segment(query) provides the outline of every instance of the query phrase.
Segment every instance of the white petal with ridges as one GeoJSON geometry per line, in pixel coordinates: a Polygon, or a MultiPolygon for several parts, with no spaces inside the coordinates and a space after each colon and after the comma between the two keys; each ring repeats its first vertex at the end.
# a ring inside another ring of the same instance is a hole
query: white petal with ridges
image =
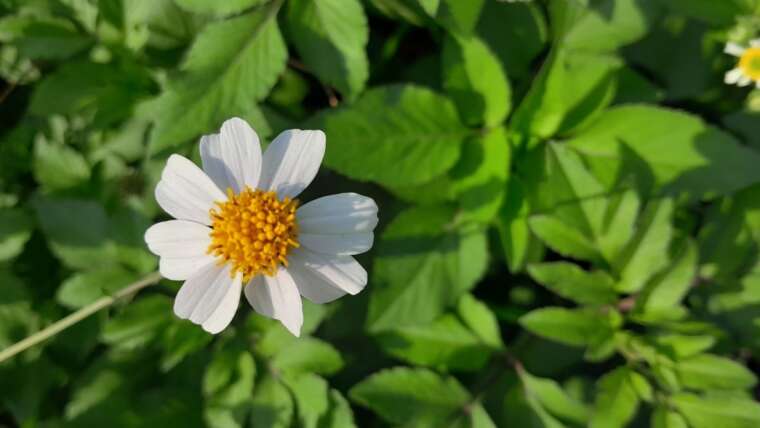
{"type": "Polygon", "coordinates": [[[288,270],[294,278],[300,292],[303,296],[316,303],[328,303],[347,293],[354,295],[363,290],[367,283],[367,272],[352,256],[331,256],[315,253],[305,249],[299,249],[290,254],[288,270]]]}
{"type": "Polygon", "coordinates": [[[309,185],[316,175],[323,158],[325,150],[325,134],[318,130],[287,130],[277,136],[264,153],[262,171],[259,186],[262,189],[275,191],[280,198],[288,197],[292,198],[298,195],[309,185]]]}
{"type": "Polygon", "coordinates": [[[160,257],[159,262],[159,271],[163,277],[172,280],[185,280],[194,276],[204,268],[217,264],[217,259],[210,255],[206,254],[198,257],[188,258],[180,258],[160,257]]]}
{"type": "Polygon", "coordinates": [[[220,303],[209,318],[201,325],[203,329],[212,334],[217,334],[226,328],[230,323],[234,317],[238,307],[241,293],[242,293],[242,281],[239,273],[238,276],[232,283],[220,303]]]}
{"type": "Polygon", "coordinates": [[[299,336],[303,321],[303,315],[301,298],[292,276],[281,266],[275,276],[257,275],[245,287],[244,293],[251,306],[259,313],[270,318],[277,319],[295,336],[299,336]]]}
{"type": "Polygon", "coordinates": [[[145,233],[144,238],[150,251],[159,256],[164,256],[172,258],[179,258],[198,257],[206,254],[211,241],[210,233],[211,229],[201,224],[195,222],[183,220],[172,220],[157,223],[148,228],[145,233]]]}
{"type": "Polygon", "coordinates": [[[217,186],[225,193],[227,188],[232,188],[235,193],[239,193],[246,185],[254,189],[258,184],[261,170],[262,158],[260,143],[257,134],[244,120],[237,118],[232,118],[223,123],[220,133],[202,137],[200,144],[200,151],[204,170],[217,186]]]}
{"type": "Polygon", "coordinates": [[[304,247],[315,252],[332,255],[354,255],[363,253],[367,251],[372,247],[375,235],[371,232],[366,232],[362,233],[328,234],[302,233],[298,235],[298,242],[304,247]]]}
{"type": "Polygon", "coordinates": [[[724,49],[724,53],[738,57],[742,55],[744,53],[745,49],[745,48],[738,44],[733,42],[729,42],[725,45],[724,49]]]}
{"type": "Polygon", "coordinates": [[[191,161],[179,155],[173,154],[169,158],[163,171],[161,179],[156,188],[155,197],[160,206],[168,213],[177,219],[194,221],[202,224],[211,225],[209,211],[217,201],[225,201],[226,197],[204,172],[191,161]]]}
{"type": "Polygon", "coordinates": [[[304,233],[315,233],[322,234],[337,233],[370,232],[374,229],[378,221],[377,213],[378,209],[373,199],[354,193],[342,193],[319,198],[305,204],[297,210],[297,217],[300,230],[304,233]]]}

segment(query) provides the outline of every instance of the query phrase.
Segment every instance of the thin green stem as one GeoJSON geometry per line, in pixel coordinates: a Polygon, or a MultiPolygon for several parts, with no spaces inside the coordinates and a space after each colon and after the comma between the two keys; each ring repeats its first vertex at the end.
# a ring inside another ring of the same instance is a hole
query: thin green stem
{"type": "Polygon", "coordinates": [[[157,282],[161,277],[158,272],[154,272],[140,280],[128,285],[111,296],[105,296],[52,324],[40,331],[16,343],[0,352],[0,363],[37,344],[53,336],[104,308],[108,307],[119,300],[132,295],[142,289],[157,282]]]}

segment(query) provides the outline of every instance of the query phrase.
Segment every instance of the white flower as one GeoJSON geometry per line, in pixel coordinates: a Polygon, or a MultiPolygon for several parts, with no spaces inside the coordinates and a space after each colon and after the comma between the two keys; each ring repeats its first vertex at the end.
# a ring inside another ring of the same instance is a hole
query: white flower
{"type": "Polygon", "coordinates": [[[747,86],[754,82],[756,87],[760,88],[760,39],[755,39],[750,42],[750,47],[744,47],[736,43],[728,42],[724,48],[724,52],[731,55],[739,58],[736,67],[725,74],[724,81],[728,84],[735,84],[739,86],[747,86]]]}
{"type": "Polygon", "coordinates": [[[316,175],[325,152],[325,133],[317,130],[288,130],[278,135],[262,156],[258,136],[245,121],[234,117],[223,124],[220,133],[202,137],[200,143],[203,171],[187,158],[175,154],[170,156],[155,190],[155,197],[160,206],[176,219],[155,224],[146,231],[145,240],[150,250],[160,257],[160,272],[165,278],[185,281],[175,298],[174,311],[180,318],[189,319],[211,333],[218,333],[229,325],[237,309],[242,291],[255,310],[261,314],[278,320],[293,334],[298,336],[303,322],[301,295],[316,303],[330,302],[347,293],[355,295],[367,285],[367,273],[352,256],[369,250],[373,243],[373,231],[377,223],[377,206],[371,198],[352,193],[337,194],[316,199],[299,207],[294,199],[309,185],[316,175]]]}

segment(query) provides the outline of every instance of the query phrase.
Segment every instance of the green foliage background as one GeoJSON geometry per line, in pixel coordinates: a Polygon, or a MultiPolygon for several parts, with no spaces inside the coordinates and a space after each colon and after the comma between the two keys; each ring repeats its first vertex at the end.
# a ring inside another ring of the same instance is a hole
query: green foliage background
{"type": "Polygon", "coordinates": [[[725,86],[721,77],[736,61],[721,52],[727,40],[745,44],[760,33],[760,0],[548,0],[525,2],[485,0],[0,0],[0,349],[156,270],[156,258],[147,252],[141,237],[148,224],[164,217],[151,192],[169,152],[197,157],[198,136],[216,131],[225,118],[243,116],[265,140],[288,128],[321,128],[328,134],[325,166],[303,199],[350,190],[374,197],[381,209],[375,249],[359,259],[371,273],[365,292],[322,307],[305,303],[306,321],[300,340],[242,304],[231,327],[215,338],[171,313],[172,299],[180,284],[165,280],[0,365],[0,425],[31,427],[148,427],[159,426],[262,427],[584,427],[735,428],[760,426],[757,381],[760,343],[760,91],[725,86]]]}

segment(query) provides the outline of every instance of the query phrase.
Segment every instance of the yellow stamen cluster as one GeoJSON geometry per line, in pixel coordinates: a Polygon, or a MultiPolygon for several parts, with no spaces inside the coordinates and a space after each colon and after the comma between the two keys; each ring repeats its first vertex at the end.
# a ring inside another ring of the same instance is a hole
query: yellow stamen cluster
{"type": "Polygon", "coordinates": [[[744,51],[739,60],[739,67],[742,71],[744,75],[755,81],[760,81],[760,48],[754,47],[750,47],[744,51]]]}
{"type": "Polygon", "coordinates": [[[260,273],[272,276],[276,273],[279,264],[287,265],[287,256],[290,250],[298,247],[296,213],[298,202],[289,198],[280,201],[274,191],[267,192],[246,188],[237,195],[229,188],[227,192],[229,199],[225,202],[217,202],[217,206],[211,209],[210,213],[212,220],[211,243],[207,251],[220,259],[220,264],[231,263],[233,276],[238,272],[243,273],[243,281],[247,282],[254,276],[260,273]]]}

